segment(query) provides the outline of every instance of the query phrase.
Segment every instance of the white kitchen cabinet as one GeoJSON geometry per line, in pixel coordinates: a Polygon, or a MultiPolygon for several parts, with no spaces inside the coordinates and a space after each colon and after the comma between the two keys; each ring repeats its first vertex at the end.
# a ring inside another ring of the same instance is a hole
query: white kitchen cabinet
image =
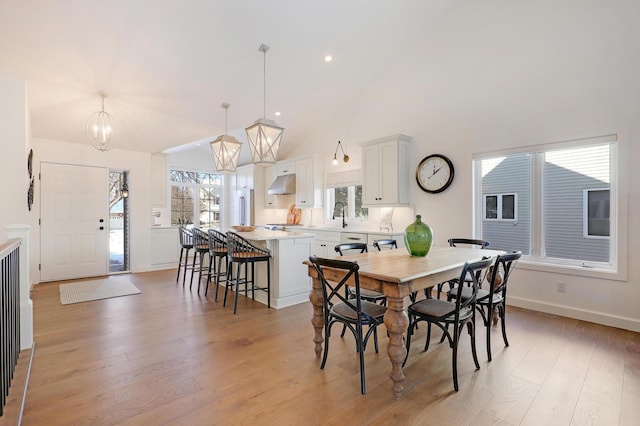
{"type": "Polygon", "coordinates": [[[236,170],[236,189],[254,189],[254,174],[256,167],[252,164],[244,166],[238,167],[236,170]]]}
{"type": "Polygon", "coordinates": [[[315,208],[323,206],[323,170],[321,157],[313,156],[309,158],[300,159],[295,162],[296,186],[296,206],[300,208],[315,208]]]}
{"type": "Polygon", "coordinates": [[[340,243],[340,237],[341,233],[338,231],[304,231],[314,235],[314,241],[312,245],[312,254],[319,257],[330,257],[337,256],[334,247],[340,243]]]}
{"type": "Polygon", "coordinates": [[[296,171],[296,162],[294,161],[281,161],[276,163],[275,168],[275,176],[280,176],[290,174],[294,174],[296,171]]]}
{"type": "Polygon", "coordinates": [[[264,168],[264,207],[269,209],[278,207],[278,202],[277,195],[273,195],[268,193],[268,189],[275,179],[276,175],[276,170],[275,166],[269,166],[264,168]]]}
{"type": "Polygon", "coordinates": [[[410,204],[410,187],[411,175],[410,160],[411,137],[399,134],[363,143],[363,202],[363,206],[406,206],[410,204]]]}
{"type": "Polygon", "coordinates": [[[178,228],[174,227],[152,227],[150,237],[150,246],[151,250],[150,257],[151,266],[153,270],[176,268],[179,257],[179,245],[178,228]]]}

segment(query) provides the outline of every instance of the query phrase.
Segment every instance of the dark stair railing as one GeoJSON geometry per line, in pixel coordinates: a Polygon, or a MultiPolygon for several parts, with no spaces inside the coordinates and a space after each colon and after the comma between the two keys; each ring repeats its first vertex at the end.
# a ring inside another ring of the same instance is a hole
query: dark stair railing
{"type": "Polygon", "coordinates": [[[20,282],[19,257],[20,239],[12,239],[0,245],[1,280],[0,297],[0,416],[2,416],[20,351],[20,282]]]}

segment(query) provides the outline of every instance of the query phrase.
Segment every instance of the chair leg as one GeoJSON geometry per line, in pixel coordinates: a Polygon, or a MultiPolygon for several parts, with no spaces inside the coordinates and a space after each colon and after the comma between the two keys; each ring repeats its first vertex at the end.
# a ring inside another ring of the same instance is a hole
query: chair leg
{"type": "MultiPolygon", "coordinates": [[[[237,272],[235,284],[234,306],[234,315],[236,314],[237,310],[238,297],[240,282],[241,271],[242,263],[238,262],[237,268],[237,272]]],[[[245,262],[245,291],[246,293],[247,279],[246,275],[247,269],[246,263],[245,262]]]]}
{"type": "Polygon", "coordinates": [[[499,309],[499,311],[501,314],[501,318],[502,330],[503,338],[505,345],[506,346],[510,346],[509,345],[506,333],[506,327],[505,322],[506,316],[505,305],[501,305],[499,309]]]}
{"type": "Polygon", "coordinates": [[[215,272],[215,297],[214,299],[217,303],[218,297],[218,290],[220,278],[222,272],[221,270],[222,256],[218,256],[220,257],[217,257],[217,272],[215,272]]]}
{"type": "Polygon", "coordinates": [[[267,262],[267,298],[268,304],[267,302],[268,308],[269,310],[271,306],[270,304],[271,298],[270,299],[271,290],[270,271],[270,259],[268,259],[267,262]]]}
{"type": "Polygon", "coordinates": [[[365,377],[364,351],[362,324],[359,321],[356,325],[357,335],[357,344],[359,348],[360,377],[361,381],[361,394],[366,394],[365,377]]]}
{"type": "Polygon", "coordinates": [[[431,324],[432,323],[428,322],[427,327],[427,333],[426,340],[424,348],[424,351],[427,351],[430,343],[431,333],[431,324]]]}
{"type": "Polygon", "coordinates": [[[453,341],[452,356],[452,372],[453,376],[454,388],[456,392],[459,390],[458,384],[457,371],[457,356],[458,346],[459,332],[456,328],[454,331],[453,341]]]}
{"type": "Polygon", "coordinates": [[[190,249],[188,248],[187,247],[185,254],[183,272],[183,281],[182,283],[183,287],[185,286],[187,270],[188,268],[188,257],[190,249]]]}
{"type": "Polygon", "coordinates": [[[213,258],[210,253],[209,256],[209,261],[207,275],[206,279],[205,296],[207,296],[208,292],[209,284],[211,280],[212,276],[212,269],[213,267],[213,272],[215,275],[215,258],[213,258]]]}
{"type": "Polygon", "coordinates": [[[476,369],[480,369],[480,366],[478,361],[475,340],[475,321],[471,321],[467,323],[468,332],[470,336],[471,342],[472,354],[476,368],[476,369]]]}
{"type": "Polygon", "coordinates": [[[199,254],[199,260],[198,277],[197,290],[197,294],[199,294],[199,293],[201,282],[203,268],[204,262],[203,264],[205,253],[201,251],[199,254]]]}
{"type": "Polygon", "coordinates": [[[181,247],[180,252],[178,265],[178,269],[177,273],[176,282],[179,282],[180,273],[181,269],[182,257],[183,257],[184,247],[181,247]]]}
{"type": "Polygon", "coordinates": [[[196,260],[198,256],[197,250],[196,252],[195,250],[192,264],[191,273],[190,284],[189,288],[191,291],[192,287],[194,274],[196,270],[195,269],[196,260]]]}
{"type": "Polygon", "coordinates": [[[320,369],[324,369],[324,368],[326,364],[328,353],[328,349],[330,338],[330,327],[331,325],[326,323],[328,320],[326,314],[325,317],[325,335],[323,352],[323,356],[321,364],[320,369]]]}
{"type": "Polygon", "coordinates": [[[233,266],[232,262],[228,262],[227,265],[227,279],[226,277],[224,296],[223,303],[223,307],[226,306],[227,296],[229,285],[232,285],[233,281],[233,277],[232,274],[233,270],[233,266]]]}
{"type": "Polygon", "coordinates": [[[411,316],[409,319],[409,325],[407,331],[407,335],[405,345],[406,343],[406,353],[405,358],[403,362],[403,367],[404,367],[407,361],[410,349],[411,341],[411,337],[413,333],[414,325],[414,320],[411,316]]]}

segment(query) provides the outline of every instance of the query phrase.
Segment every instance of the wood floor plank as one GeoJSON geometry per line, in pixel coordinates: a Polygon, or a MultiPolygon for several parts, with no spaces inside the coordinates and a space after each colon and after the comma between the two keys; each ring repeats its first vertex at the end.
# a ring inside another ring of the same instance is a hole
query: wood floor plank
{"type": "Polygon", "coordinates": [[[58,283],[39,284],[33,293],[36,349],[22,425],[143,425],[282,424],[329,425],[350,423],[380,425],[394,424],[421,425],[471,424],[504,426],[522,424],[564,425],[593,423],[635,425],[640,415],[640,336],[636,333],[512,307],[507,309],[507,325],[510,347],[504,347],[499,327],[492,327],[493,361],[487,362],[485,345],[486,329],[478,327],[477,342],[480,370],[473,365],[468,338],[461,339],[459,357],[460,392],[454,392],[451,374],[451,350],[435,332],[428,352],[422,351],[426,329],[420,326],[405,369],[405,397],[398,402],[392,395],[385,328],[380,333],[380,353],[376,354],[370,344],[365,353],[367,395],[360,395],[358,358],[352,336],[332,335],[327,365],[323,371],[314,351],[311,303],[276,310],[240,296],[237,316],[231,307],[213,301],[213,291],[206,297],[175,282],[175,270],[130,275],[126,277],[143,292],[138,295],[63,306],[59,302],[58,283]]]}

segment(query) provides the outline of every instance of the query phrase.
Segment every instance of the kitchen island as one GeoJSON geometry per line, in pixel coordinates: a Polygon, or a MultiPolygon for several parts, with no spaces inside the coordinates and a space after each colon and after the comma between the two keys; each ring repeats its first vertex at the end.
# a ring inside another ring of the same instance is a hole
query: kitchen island
{"type": "MultiPolygon", "coordinates": [[[[302,262],[308,260],[314,239],[314,235],[309,233],[289,231],[276,231],[257,229],[250,232],[236,232],[241,236],[258,246],[269,249],[272,255],[271,266],[271,307],[281,308],[309,301],[309,293],[311,289],[311,279],[307,273],[307,268],[302,262]]],[[[266,283],[267,268],[263,261],[256,264],[256,279],[258,283],[266,283]]],[[[266,304],[267,300],[266,292],[256,292],[256,300],[266,304]]]]}

